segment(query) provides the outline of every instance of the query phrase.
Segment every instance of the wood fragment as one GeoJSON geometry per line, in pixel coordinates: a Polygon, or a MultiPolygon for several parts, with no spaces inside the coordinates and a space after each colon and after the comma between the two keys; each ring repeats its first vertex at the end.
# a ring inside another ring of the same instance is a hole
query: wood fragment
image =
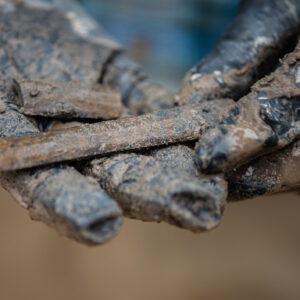
{"type": "Polygon", "coordinates": [[[120,94],[117,91],[105,86],[97,85],[93,89],[88,87],[85,83],[74,81],[64,82],[51,80],[23,79],[18,80],[14,78],[13,83],[13,89],[16,95],[18,105],[21,109],[22,113],[29,116],[36,116],[62,118],[81,118],[102,119],[106,120],[120,117],[122,109],[120,94]]]}
{"type": "Polygon", "coordinates": [[[219,178],[210,178],[208,177],[198,178],[180,170],[169,166],[166,160],[164,164],[152,157],[144,155],[130,154],[121,154],[108,158],[102,158],[91,162],[85,169],[86,173],[95,177],[99,182],[101,186],[109,194],[116,199],[122,208],[126,216],[146,221],[165,222],[196,232],[200,232],[210,230],[216,227],[219,223],[224,209],[227,193],[227,185],[225,181],[219,178]]]}
{"type": "Polygon", "coordinates": [[[90,157],[97,155],[128,150],[135,150],[162,145],[174,144],[175,143],[195,140],[201,137],[204,132],[222,118],[223,111],[233,107],[233,100],[216,100],[213,102],[200,104],[193,106],[188,106],[164,110],[151,114],[123,119],[92,124],[85,124],[79,127],[70,128],[63,131],[48,132],[16,137],[0,139],[0,169],[6,171],[28,168],[56,162],[71,160],[90,157]]]}

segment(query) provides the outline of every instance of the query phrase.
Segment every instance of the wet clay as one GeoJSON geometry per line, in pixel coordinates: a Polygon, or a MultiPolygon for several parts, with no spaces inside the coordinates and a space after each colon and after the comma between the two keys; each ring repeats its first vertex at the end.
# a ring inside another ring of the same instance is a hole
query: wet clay
{"type": "Polygon", "coordinates": [[[252,88],[251,93],[244,97],[229,111],[228,116],[225,120],[220,122],[216,128],[208,131],[199,141],[196,151],[197,164],[204,173],[217,173],[227,171],[235,167],[242,165],[258,156],[280,149],[294,141],[300,134],[300,121],[299,117],[300,101],[300,71],[300,42],[293,52],[285,56],[280,65],[275,72],[257,82],[252,88]]]}
{"type": "Polygon", "coordinates": [[[300,31],[300,2],[297,0],[277,1],[261,0],[243,0],[241,4],[233,23],[214,47],[212,51],[193,68],[186,75],[181,86],[180,91],[176,98],[178,103],[181,105],[189,103],[198,103],[205,100],[227,97],[237,100],[248,93],[252,84],[274,69],[279,59],[286,53],[291,51],[297,40],[297,36],[300,31]]]}

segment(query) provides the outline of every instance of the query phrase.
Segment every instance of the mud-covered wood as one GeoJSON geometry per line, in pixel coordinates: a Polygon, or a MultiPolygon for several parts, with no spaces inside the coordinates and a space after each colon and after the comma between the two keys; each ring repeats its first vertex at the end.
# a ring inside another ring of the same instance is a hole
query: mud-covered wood
{"type": "Polygon", "coordinates": [[[278,58],[291,51],[297,40],[297,36],[300,31],[300,0],[243,0],[235,18],[230,26],[221,39],[217,42],[212,51],[193,68],[187,74],[181,86],[177,99],[180,104],[192,103],[196,103],[200,101],[225,97],[229,97],[236,100],[240,98],[248,92],[252,84],[270,72],[277,66],[278,58]]]}
{"type": "Polygon", "coordinates": [[[146,221],[166,222],[195,232],[199,232],[209,230],[215,228],[219,223],[224,209],[227,193],[227,185],[225,181],[219,178],[198,178],[171,166],[164,164],[152,157],[144,155],[130,154],[122,154],[109,158],[104,158],[92,161],[90,165],[86,167],[85,171],[96,178],[104,190],[118,201],[126,216],[146,221]]]}
{"type": "Polygon", "coordinates": [[[83,83],[75,81],[64,82],[51,80],[27,79],[13,79],[13,89],[16,95],[18,105],[21,109],[22,113],[29,116],[36,116],[62,118],[76,118],[107,119],[115,119],[120,117],[122,109],[120,94],[116,91],[106,86],[97,85],[90,87],[83,83]]]}
{"type": "Polygon", "coordinates": [[[300,42],[294,51],[284,57],[279,66],[271,75],[267,76],[259,81],[252,87],[252,91],[238,102],[235,107],[228,112],[228,116],[225,120],[220,122],[216,128],[208,131],[199,141],[196,151],[198,165],[203,172],[210,173],[224,172],[248,162],[256,157],[282,148],[294,141],[300,134],[300,120],[299,116],[300,104],[300,42]]]}
{"type": "Polygon", "coordinates": [[[187,106],[160,111],[156,113],[122,119],[91,124],[84,124],[79,127],[69,128],[64,130],[28,135],[24,136],[0,139],[0,169],[8,171],[33,167],[58,162],[91,157],[97,155],[128,150],[135,150],[162,145],[174,144],[175,143],[195,140],[201,137],[204,132],[222,118],[222,112],[233,106],[233,100],[216,100],[208,104],[204,103],[192,106],[187,106]]]}

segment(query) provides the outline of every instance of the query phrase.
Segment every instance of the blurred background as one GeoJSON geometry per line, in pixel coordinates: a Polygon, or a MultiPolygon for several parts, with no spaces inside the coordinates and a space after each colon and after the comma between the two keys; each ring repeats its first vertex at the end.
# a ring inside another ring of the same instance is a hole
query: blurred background
{"type": "MultiPolygon", "coordinates": [[[[300,207],[299,194],[293,193],[266,197],[228,205],[221,226],[212,232],[197,235],[165,224],[145,223],[126,219],[118,236],[112,242],[100,247],[88,248],[58,235],[43,224],[31,221],[26,211],[19,206],[4,190],[0,190],[0,300],[30,299],[59,300],[95,299],[150,300],[194,300],[198,299],[215,300],[300,300],[300,207]]],[[[89,0],[81,0],[82,5],[100,22],[113,37],[128,48],[130,55],[140,62],[155,78],[163,81],[176,88],[185,72],[203,56],[227,27],[236,10],[238,0],[109,0],[105,1],[89,0]]]]}
{"type": "Polygon", "coordinates": [[[171,88],[176,89],[186,71],[190,68],[211,49],[214,43],[229,25],[238,7],[239,0],[117,0],[78,0],[86,9],[106,30],[109,34],[123,45],[134,59],[142,64],[149,74],[158,80],[168,84],[171,88]]]}

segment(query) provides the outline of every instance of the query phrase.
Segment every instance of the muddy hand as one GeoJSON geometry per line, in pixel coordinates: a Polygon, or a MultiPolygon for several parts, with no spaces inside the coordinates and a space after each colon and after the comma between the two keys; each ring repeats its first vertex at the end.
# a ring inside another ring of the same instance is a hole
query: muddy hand
{"type": "Polygon", "coordinates": [[[300,1],[296,0],[243,0],[236,16],[232,24],[210,53],[188,72],[181,86],[177,99],[180,105],[190,103],[194,103],[205,100],[228,97],[237,100],[242,96],[248,93],[251,85],[259,79],[273,70],[277,66],[278,58],[291,51],[297,41],[297,35],[300,31],[300,1]]]}
{"type": "Polygon", "coordinates": [[[283,58],[279,67],[270,75],[260,80],[252,87],[252,91],[238,102],[233,109],[229,111],[227,119],[219,124],[216,128],[209,130],[200,140],[196,149],[197,162],[201,170],[206,173],[217,173],[226,171],[243,164],[258,156],[280,149],[294,141],[300,134],[300,44],[299,42],[294,51],[283,58]]]}

